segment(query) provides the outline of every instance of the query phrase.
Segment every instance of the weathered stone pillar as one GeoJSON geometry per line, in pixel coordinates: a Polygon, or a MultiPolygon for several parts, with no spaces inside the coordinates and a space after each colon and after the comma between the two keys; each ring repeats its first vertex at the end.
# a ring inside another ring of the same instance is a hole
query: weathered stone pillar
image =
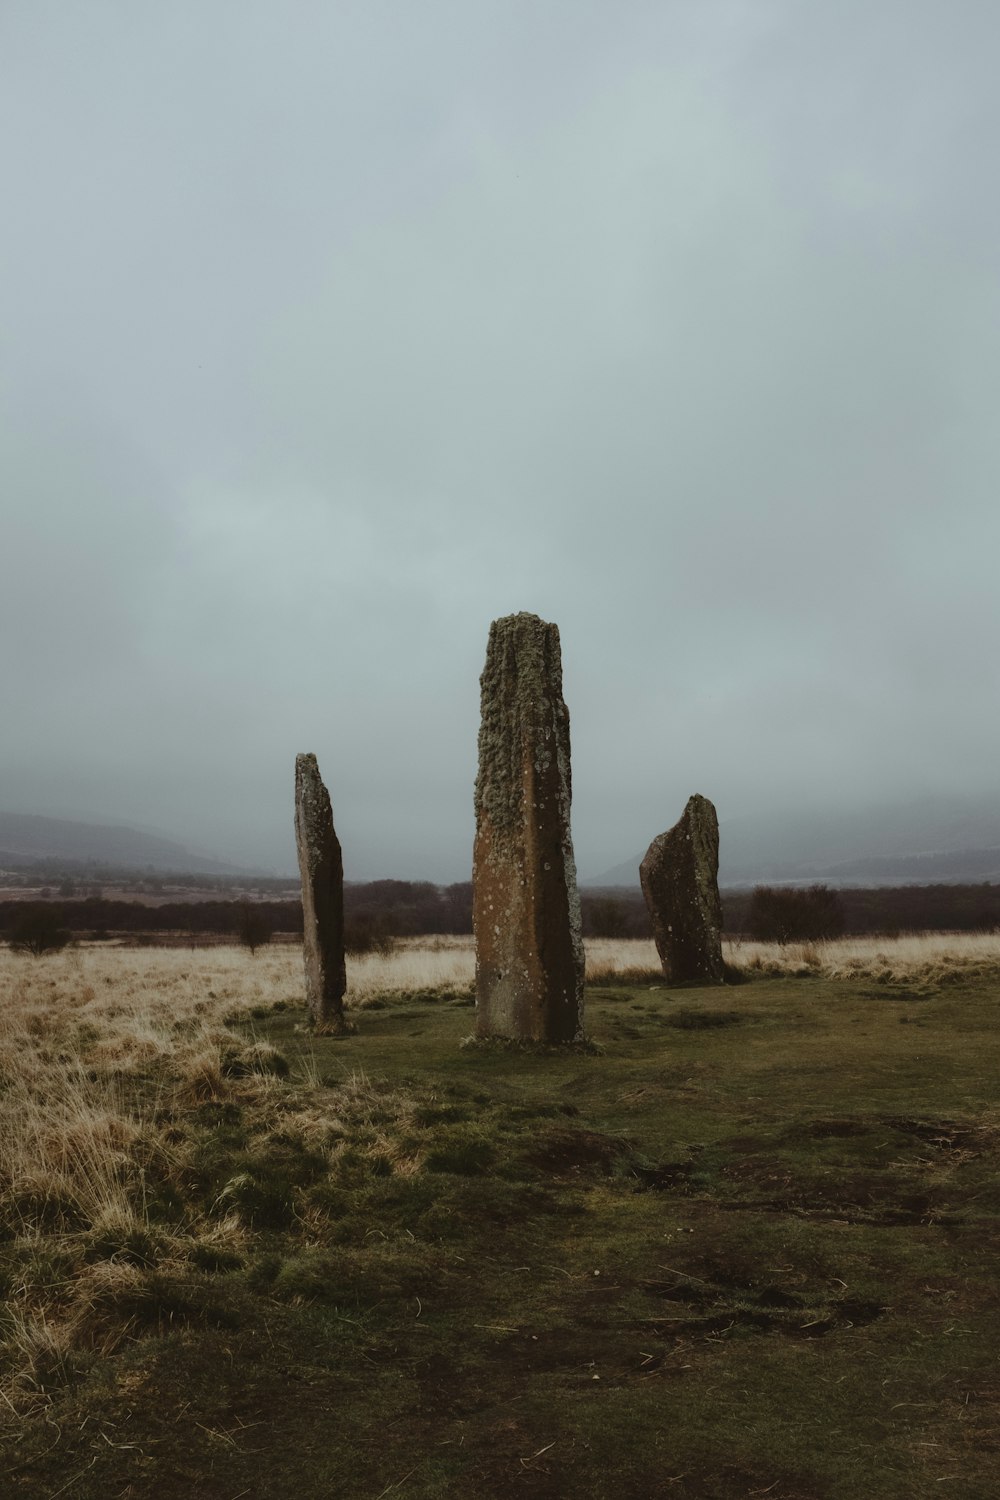
{"type": "Polygon", "coordinates": [[[689,799],[679,823],[652,841],[640,867],[640,879],[665,977],[672,984],[699,982],[721,984],[725,977],[721,946],[722,914],[718,885],[719,834],[716,811],[711,801],[697,793],[689,799]]]}
{"type": "Polygon", "coordinates": [[[336,1032],[347,1030],[343,1012],[343,997],[347,986],[344,946],[343,869],[341,847],[335,832],[330,799],[313,754],[301,754],[296,757],[295,780],[295,823],[304,925],[304,954],[307,1007],[317,1031],[336,1032]]]}
{"type": "Polygon", "coordinates": [[[527,612],[493,621],[482,678],[478,773],[475,791],[476,827],[473,875],[473,913],[476,948],[477,1034],[560,1044],[582,1039],[584,957],[578,894],[570,828],[571,789],[569,715],[563,700],[559,628],[527,612]]]}

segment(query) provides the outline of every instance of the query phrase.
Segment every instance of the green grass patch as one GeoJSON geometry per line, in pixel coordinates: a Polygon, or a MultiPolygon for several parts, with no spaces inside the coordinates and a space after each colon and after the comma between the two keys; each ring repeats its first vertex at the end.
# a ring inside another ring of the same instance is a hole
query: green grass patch
{"type": "Polygon", "coordinates": [[[588,1028],[596,1050],[461,1047],[471,1018],[453,997],[414,993],[365,1010],[351,1038],[309,1037],[294,1009],[258,1017],[220,1096],[163,1108],[164,1156],[150,1155],[151,1213],[84,1222],[60,1198],[7,1211],[0,1254],[1,1334],[18,1414],[0,1414],[7,1489],[12,1496],[133,1494],[179,1499],[205,1487],[223,1495],[450,1496],[704,1500],[857,1500],[991,1499],[996,1492],[1000,1247],[1000,1113],[996,1105],[1000,992],[985,978],[923,992],[809,977],[690,992],[616,984],[589,992],[588,1028]]]}

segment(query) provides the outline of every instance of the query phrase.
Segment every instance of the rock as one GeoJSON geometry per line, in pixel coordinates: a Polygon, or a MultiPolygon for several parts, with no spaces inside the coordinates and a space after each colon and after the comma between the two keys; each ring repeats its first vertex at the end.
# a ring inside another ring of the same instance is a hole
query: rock
{"type": "Polygon", "coordinates": [[[304,926],[304,955],[307,1007],[317,1031],[339,1032],[347,1029],[343,1013],[343,998],[346,988],[344,935],[343,870],[341,846],[335,832],[330,797],[321,778],[315,754],[301,754],[296,757],[295,780],[295,827],[301,885],[304,926]]]}
{"type": "Polygon", "coordinates": [[[476,828],[473,876],[473,916],[476,946],[477,1035],[559,1043],[582,1040],[584,959],[579,900],[570,828],[571,789],[569,715],[563,700],[559,628],[527,612],[493,621],[482,678],[478,773],[475,792],[476,828]]]}
{"type": "Polygon", "coordinates": [[[640,880],[653,928],[655,941],[666,979],[673,984],[700,982],[718,984],[725,981],[721,946],[722,912],[718,886],[719,837],[716,810],[709,799],[696,794],[689,799],[679,823],[652,841],[640,867],[640,880]]]}

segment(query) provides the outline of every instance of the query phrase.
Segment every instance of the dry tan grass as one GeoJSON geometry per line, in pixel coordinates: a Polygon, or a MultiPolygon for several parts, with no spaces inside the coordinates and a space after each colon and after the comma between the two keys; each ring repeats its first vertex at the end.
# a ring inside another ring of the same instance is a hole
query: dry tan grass
{"type": "Polygon", "coordinates": [[[0,1236],[5,1242],[5,1314],[0,1323],[0,1389],[10,1402],[32,1397],[70,1371],[75,1361],[105,1349],[127,1333],[129,1317],[108,1317],[110,1303],[127,1304],[142,1265],[183,1263],[199,1240],[235,1239],[243,1232],[233,1220],[153,1225],[147,1207],[149,1197],[184,1170],[186,1141],[170,1120],[196,1099],[237,1087],[265,1094],[274,1081],[264,1072],[269,1059],[224,1026],[226,1019],[275,1002],[289,982],[288,958],[277,953],[255,963],[237,949],[201,951],[113,950],[78,948],[39,961],[0,949],[0,1236]],[[248,1076],[231,1080],[240,1063],[248,1076]]]}
{"type": "Polygon", "coordinates": [[[746,971],[770,975],[816,973],[832,979],[872,978],[883,981],[929,981],[946,982],[963,976],[1000,971],[1000,933],[923,933],[893,937],[846,937],[826,942],[780,945],[737,941],[723,944],[727,961],[746,971]]]}
{"type": "MultiPolygon", "coordinates": [[[[471,937],[437,936],[409,939],[400,943],[387,955],[375,953],[347,958],[348,981],[347,1006],[361,1007],[377,995],[394,991],[434,990],[455,993],[467,992],[473,984],[475,968],[473,941],[471,937]]],[[[301,969],[301,954],[295,949],[295,961],[301,969]]]]}
{"type": "MultiPolygon", "coordinates": [[[[152,1273],[187,1277],[207,1254],[241,1255],[248,1234],[245,1219],[227,1211],[227,1191],[237,1202],[241,1184],[234,1178],[209,1207],[184,1195],[194,1151],[191,1122],[198,1107],[226,1100],[238,1106],[250,1137],[264,1139],[291,1130],[310,1149],[335,1155],[343,1146],[347,1120],[355,1148],[377,1153],[383,1146],[378,1121],[406,1114],[410,1100],[379,1092],[358,1072],[313,1102],[319,1076],[290,1092],[278,1079],[285,1062],[270,1043],[252,1037],[253,1018],[302,1001],[301,952],[277,946],[251,957],[244,949],[123,949],[94,944],[37,959],[0,949],[0,1295],[0,1396],[15,1404],[40,1400],[63,1377],[128,1336],[152,1273]],[[154,1210],[165,1190],[182,1203],[180,1218],[154,1210]]],[[[467,985],[472,957],[445,944],[384,960],[380,971],[368,960],[356,966],[353,1004],[380,989],[467,985]]]]}
{"type": "MultiPolygon", "coordinates": [[[[90,1215],[119,1206],[130,1189],[123,1187],[123,1162],[135,1160],[146,1124],[136,1101],[154,1115],[157,1089],[181,1089],[193,1101],[222,1095],[233,1067],[233,1036],[225,1022],[265,1014],[281,1004],[302,1004],[301,953],[294,946],[263,949],[253,959],[242,949],[113,949],[95,944],[36,960],[0,949],[0,1188],[18,1184],[17,1198],[33,1202],[43,1183],[75,1181],[74,1196],[90,1215]]],[[[805,946],[726,943],[726,958],[738,968],[765,974],[816,972],[832,978],[943,978],[1000,967],[1000,934],[929,934],[891,939],[847,939],[805,946]]],[[[404,943],[391,953],[350,960],[348,1005],[362,1007],[378,994],[428,989],[467,993],[474,979],[474,953],[470,938],[424,938],[404,943]]],[[[588,976],[594,980],[659,983],[659,969],[653,943],[639,940],[588,941],[588,976]]],[[[244,1071],[267,1074],[268,1060],[263,1054],[245,1059],[244,1071]]]]}
{"type": "MultiPolygon", "coordinates": [[[[847,937],[828,942],[783,945],[724,939],[723,956],[734,969],[768,976],[817,974],[832,979],[872,978],[879,980],[935,980],[939,982],[975,973],[1000,972],[1000,933],[925,933],[894,937],[847,937]]],[[[622,939],[587,941],[587,972],[590,982],[660,982],[658,959],[653,941],[622,939]]]]}
{"type": "MultiPolygon", "coordinates": [[[[192,1147],[186,1121],[205,1102],[234,1099],[262,1134],[293,1127],[310,1149],[336,1154],[349,1127],[356,1149],[393,1154],[396,1132],[383,1133],[384,1120],[405,1118],[408,1100],[377,1095],[361,1073],[314,1101],[319,1075],[290,1092],[274,1077],[282,1062],[272,1047],[226,1024],[302,1003],[301,951],[294,947],[265,948],[252,958],[243,948],[117,949],[95,944],[36,960],[0,948],[0,1237],[17,1252],[6,1256],[6,1311],[0,1319],[0,1391],[11,1401],[33,1399],[76,1361],[127,1336],[130,1316],[112,1311],[136,1304],[145,1268],[190,1267],[197,1254],[241,1253],[248,1227],[223,1201],[167,1223],[146,1208],[164,1184],[183,1183],[192,1147]]],[[[816,945],[726,944],[728,961],[753,973],[938,982],[1000,970],[1000,935],[933,934],[888,940],[847,939],[816,945]]],[[[467,993],[475,977],[472,939],[442,938],[407,941],[390,954],[350,960],[348,1005],[362,1008],[380,994],[421,989],[467,993]]],[[[588,974],[599,982],[662,983],[652,942],[598,940],[588,943],[588,974]]],[[[398,1158],[394,1171],[416,1170],[417,1163],[398,1158]]]]}

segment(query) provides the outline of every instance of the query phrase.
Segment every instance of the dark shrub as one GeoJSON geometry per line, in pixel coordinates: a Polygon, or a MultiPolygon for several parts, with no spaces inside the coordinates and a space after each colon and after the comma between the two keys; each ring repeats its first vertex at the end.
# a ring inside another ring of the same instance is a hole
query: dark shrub
{"type": "Polygon", "coordinates": [[[344,937],[345,952],[354,955],[361,955],[374,952],[386,956],[392,953],[396,946],[396,939],[387,929],[388,923],[384,914],[360,913],[345,920],[344,937]]]}
{"type": "Polygon", "coordinates": [[[57,951],[65,947],[70,940],[70,933],[59,926],[59,913],[42,906],[28,905],[15,918],[8,930],[8,940],[14,951],[27,952],[37,957],[47,952],[57,951]]]}
{"type": "Polygon", "coordinates": [[[253,956],[258,947],[269,943],[273,934],[273,925],[267,913],[249,902],[241,902],[238,907],[234,925],[234,929],[237,941],[241,946],[248,948],[253,956]]]}
{"type": "Polygon", "coordinates": [[[818,884],[802,889],[759,886],[753,891],[747,919],[750,937],[758,941],[785,943],[831,939],[842,934],[845,928],[844,908],[839,894],[825,885],[818,884]]]}

